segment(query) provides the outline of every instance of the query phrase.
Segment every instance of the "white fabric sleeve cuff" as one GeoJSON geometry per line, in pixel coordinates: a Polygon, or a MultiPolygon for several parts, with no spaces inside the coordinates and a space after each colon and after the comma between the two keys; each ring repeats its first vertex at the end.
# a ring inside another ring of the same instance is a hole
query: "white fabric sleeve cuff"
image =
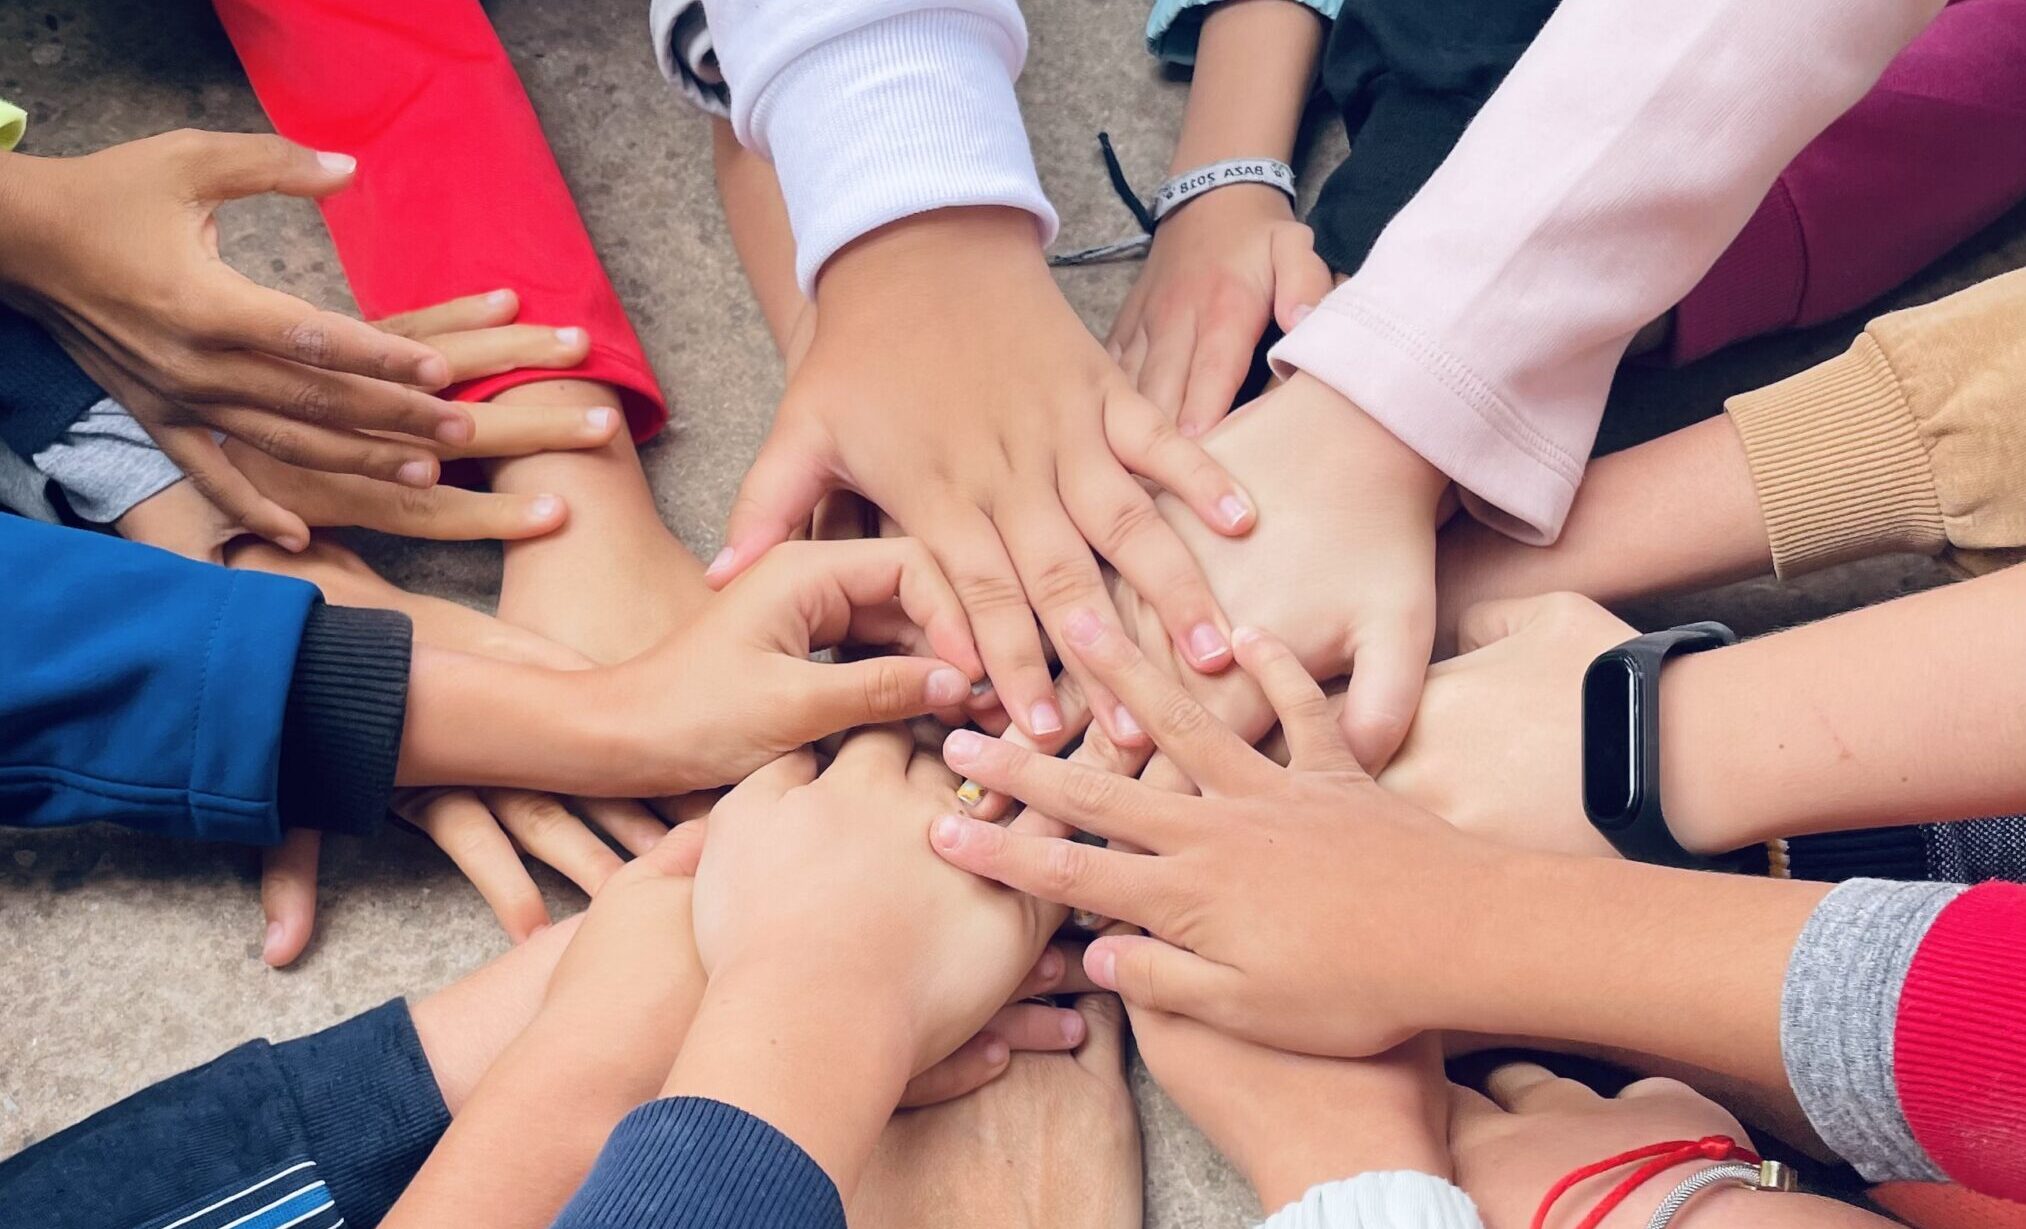
{"type": "Polygon", "coordinates": [[[1299,1201],[1287,1205],[1263,1222],[1259,1229],[1483,1229],[1483,1223],[1473,1202],[1462,1190],[1442,1178],[1416,1171],[1376,1171],[1314,1186],[1299,1201]]]}
{"type": "Polygon", "coordinates": [[[1024,42],[991,17],[954,9],[903,12],[847,31],[814,46],[780,67],[748,103],[739,75],[730,74],[734,123],[742,142],[774,161],[796,241],[798,284],[812,295],[818,271],[836,251],[860,236],[903,217],[948,207],[996,205],[1023,209],[1035,217],[1043,246],[1053,240],[1059,222],[1039,182],[1012,84],[1024,57],[1024,42]]]}
{"type": "Polygon", "coordinates": [[[729,94],[718,63],[702,0],[652,0],[650,11],[650,34],[658,63],[664,76],[694,105],[712,115],[724,118],[730,117],[729,94]]]}

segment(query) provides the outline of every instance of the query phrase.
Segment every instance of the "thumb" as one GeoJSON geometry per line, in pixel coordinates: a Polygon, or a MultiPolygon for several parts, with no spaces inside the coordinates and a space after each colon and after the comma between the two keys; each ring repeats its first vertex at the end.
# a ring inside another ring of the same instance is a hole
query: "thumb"
{"type": "Polygon", "coordinates": [[[1571,595],[1553,593],[1533,596],[1485,601],[1472,606],[1463,615],[1458,624],[1458,653],[1468,653],[1517,634],[1536,622],[1571,595]]]}
{"type": "Polygon", "coordinates": [[[1340,722],[1354,760],[1373,776],[1381,772],[1404,741],[1421,697],[1432,649],[1433,630],[1415,627],[1409,619],[1397,624],[1373,628],[1357,642],[1340,722]]]}
{"type": "Polygon", "coordinates": [[[1085,970],[1095,984],[1118,994],[1130,1007],[1181,1015],[1227,1031],[1237,1003],[1243,1000],[1240,973],[1157,939],[1136,934],[1103,937],[1091,943],[1085,953],[1085,970]]]}
{"type": "Polygon", "coordinates": [[[802,727],[792,735],[798,742],[812,742],[838,732],[861,726],[902,721],[956,705],[969,695],[970,683],[962,671],[940,659],[893,655],[837,664],[806,662],[791,676],[800,687],[789,694],[800,696],[802,727]]]}
{"type": "Polygon", "coordinates": [[[679,824],[639,859],[651,864],[659,874],[683,878],[694,878],[702,856],[708,825],[705,819],[679,824]]]}
{"type": "Polygon", "coordinates": [[[818,442],[777,423],[740,486],[727,523],[724,546],[705,571],[705,581],[713,588],[722,588],[775,545],[787,540],[811,519],[820,500],[835,485],[830,466],[818,442]]]}
{"type": "Polygon", "coordinates": [[[1124,1074],[1127,1063],[1124,1041],[1125,1031],[1125,1011],[1119,999],[1111,994],[1086,993],[1074,999],[1073,1008],[1085,1019],[1085,1041],[1075,1054],[1078,1064],[1094,1074],[1115,1079],[1124,1074]]]}
{"type": "Polygon", "coordinates": [[[1314,252],[1312,231],[1305,225],[1290,223],[1276,227],[1270,238],[1269,255],[1274,275],[1274,319],[1284,333],[1290,330],[1332,291],[1333,281],[1328,265],[1314,252]]]}
{"type": "Polygon", "coordinates": [[[357,161],[347,154],[314,151],[273,134],[197,133],[190,152],[196,192],[203,199],[222,201],[269,193],[311,198],[326,197],[352,183],[357,161]]]}
{"type": "Polygon", "coordinates": [[[272,968],[283,968],[297,959],[308,945],[314,929],[320,833],[313,829],[290,829],[279,845],[264,851],[261,884],[261,897],[266,923],[261,959],[272,968]]]}

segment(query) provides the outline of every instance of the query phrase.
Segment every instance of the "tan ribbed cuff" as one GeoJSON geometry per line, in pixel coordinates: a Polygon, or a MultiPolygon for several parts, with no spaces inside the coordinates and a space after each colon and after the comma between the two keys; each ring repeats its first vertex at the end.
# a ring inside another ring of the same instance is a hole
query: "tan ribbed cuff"
{"type": "Polygon", "coordinates": [[[1874,555],[1904,551],[1936,554],[1947,544],[1934,476],[1911,409],[1881,348],[1865,333],[1843,355],[1768,387],[1731,398],[1725,406],[1744,444],[1767,526],[1777,574],[1783,578],[1874,555]]]}

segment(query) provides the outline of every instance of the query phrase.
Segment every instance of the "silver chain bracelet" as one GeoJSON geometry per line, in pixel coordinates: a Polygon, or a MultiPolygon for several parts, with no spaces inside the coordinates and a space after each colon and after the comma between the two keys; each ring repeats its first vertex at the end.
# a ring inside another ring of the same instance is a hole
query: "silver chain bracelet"
{"type": "Polygon", "coordinates": [[[1719,1183],[1732,1183],[1763,1191],[1790,1192],[1795,1189],[1795,1177],[1791,1169],[1777,1161],[1763,1161],[1756,1165],[1739,1162],[1728,1162],[1711,1165],[1690,1175],[1673,1188],[1657,1207],[1647,1223],[1647,1229],[1669,1229],[1678,1213],[1700,1192],[1719,1183]]]}

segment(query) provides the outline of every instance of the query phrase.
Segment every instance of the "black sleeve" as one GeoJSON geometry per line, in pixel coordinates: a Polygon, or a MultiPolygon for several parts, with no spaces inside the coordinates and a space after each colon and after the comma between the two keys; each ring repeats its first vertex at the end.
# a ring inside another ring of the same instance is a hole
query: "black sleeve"
{"type": "Polygon", "coordinates": [[[36,321],[12,309],[0,305],[0,441],[26,461],[61,437],[87,410],[107,395],[36,321]]]}
{"type": "Polygon", "coordinates": [[[394,784],[403,730],[412,657],[412,626],[407,616],[388,610],[317,605],[309,612],[286,703],[279,756],[278,803],[283,825],[363,835],[372,832],[384,816],[394,784]]]}

